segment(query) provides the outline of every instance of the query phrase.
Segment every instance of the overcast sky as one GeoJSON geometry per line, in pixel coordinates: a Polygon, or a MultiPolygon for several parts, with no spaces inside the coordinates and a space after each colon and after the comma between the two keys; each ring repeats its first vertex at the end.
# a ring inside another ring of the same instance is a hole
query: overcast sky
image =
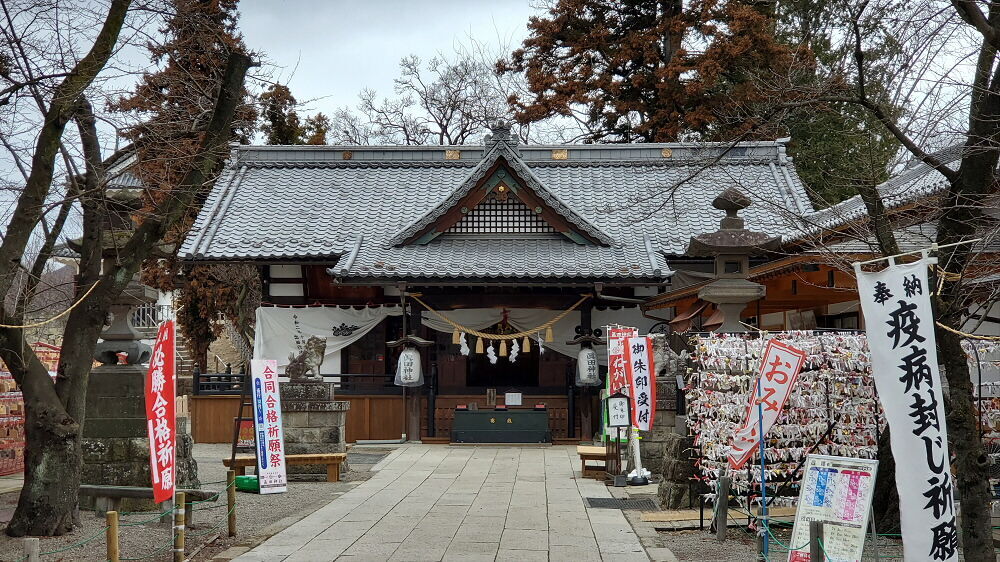
{"type": "Polygon", "coordinates": [[[526,26],[529,16],[535,12],[527,0],[301,0],[246,0],[240,4],[241,20],[240,27],[249,48],[265,52],[269,61],[278,66],[277,77],[288,84],[299,101],[316,99],[308,108],[328,113],[343,105],[356,106],[358,91],[366,87],[376,89],[381,97],[392,94],[393,80],[397,76],[400,57],[413,53],[425,60],[440,52],[452,54],[457,44],[469,44],[469,37],[492,48],[498,44],[518,46],[527,34],[526,26]]]}

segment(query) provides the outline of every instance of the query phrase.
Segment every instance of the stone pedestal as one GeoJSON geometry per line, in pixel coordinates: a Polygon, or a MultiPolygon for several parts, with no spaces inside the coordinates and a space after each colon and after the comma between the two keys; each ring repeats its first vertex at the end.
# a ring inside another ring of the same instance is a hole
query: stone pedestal
{"type": "MultiPolygon", "coordinates": [[[[335,453],[346,453],[345,431],[347,410],[351,407],[349,401],[334,401],[335,383],[325,382],[286,382],[279,385],[281,396],[285,449],[286,454],[335,453]]],[[[288,466],[287,471],[290,480],[326,480],[326,465],[307,465],[305,466],[288,466]]],[[[342,472],[348,470],[348,466],[346,462],[340,464],[342,472]]]]}
{"type": "Polygon", "coordinates": [[[691,494],[691,479],[695,472],[693,461],[690,457],[690,450],[693,445],[693,440],[689,437],[682,437],[681,435],[671,434],[664,440],[664,455],[661,467],[662,479],[658,487],[658,496],[664,509],[675,509],[688,508],[693,501],[697,505],[697,497],[693,498],[691,494]]]}
{"type": "MultiPolygon", "coordinates": [[[[82,445],[83,461],[80,483],[89,484],[150,487],[149,447],[145,414],[144,381],[147,368],[137,365],[113,365],[94,368],[89,377],[82,445]]],[[[193,440],[189,434],[187,418],[178,418],[177,423],[177,487],[188,488],[199,488],[196,462],[192,455],[193,440]]],[[[121,508],[127,511],[154,510],[157,506],[150,500],[124,499],[121,508]]],[[[81,497],[81,508],[92,508],[92,499],[81,497]]]]}

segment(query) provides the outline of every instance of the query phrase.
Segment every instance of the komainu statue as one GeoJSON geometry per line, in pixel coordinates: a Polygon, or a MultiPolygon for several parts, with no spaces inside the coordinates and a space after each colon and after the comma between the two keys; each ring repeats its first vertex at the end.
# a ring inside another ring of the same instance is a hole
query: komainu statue
{"type": "Polygon", "coordinates": [[[293,352],[289,354],[289,363],[285,370],[285,375],[289,377],[291,382],[318,381],[323,380],[319,367],[323,364],[326,347],[326,339],[318,336],[310,336],[306,342],[303,351],[296,356],[293,352]]]}

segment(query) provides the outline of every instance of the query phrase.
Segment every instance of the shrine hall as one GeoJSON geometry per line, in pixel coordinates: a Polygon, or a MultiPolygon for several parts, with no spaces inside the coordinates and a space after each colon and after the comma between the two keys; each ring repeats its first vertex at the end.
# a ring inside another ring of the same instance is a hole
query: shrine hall
{"type": "MultiPolygon", "coordinates": [[[[608,326],[633,326],[641,334],[666,330],[677,309],[642,311],[640,303],[713,277],[713,259],[684,255],[693,236],[717,230],[724,213],[710,204],[725,190],[736,189],[752,202],[741,214],[749,226],[787,239],[800,236],[800,217],[816,214],[782,141],[546,146],[520,144],[507,126],[497,126],[480,146],[236,146],[181,249],[181,257],[190,264],[252,264],[258,272],[262,295],[254,330],[254,358],[277,359],[280,370],[316,336],[326,340],[320,374],[337,383],[338,400],[350,400],[347,441],[408,438],[445,443],[459,435],[472,441],[489,438],[490,418],[523,433],[500,439],[552,442],[590,438],[600,428],[599,385],[578,385],[577,358],[593,348],[602,374],[607,361],[604,339],[608,326]],[[403,350],[415,350],[420,386],[397,386],[397,364],[403,350]],[[478,420],[463,429],[455,428],[456,416],[478,420]]],[[[658,412],[671,413],[675,392],[662,391],[658,412]]]]}

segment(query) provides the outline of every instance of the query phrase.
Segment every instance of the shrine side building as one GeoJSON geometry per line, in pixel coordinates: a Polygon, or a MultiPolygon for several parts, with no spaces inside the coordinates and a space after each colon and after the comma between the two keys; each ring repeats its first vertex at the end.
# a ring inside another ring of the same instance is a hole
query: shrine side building
{"type": "MultiPolygon", "coordinates": [[[[519,144],[505,127],[497,127],[481,146],[236,146],[179,253],[189,263],[250,263],[259,271],[263,295],[255,330],[255,357],[277,359],[281,369],[312,335],[328,341],[321,373],[340,382],[340,399],[351,399],[347,440],[415,438],[447,440],[456,406],[493,409],[510,392],[521,394],[521,409],[545,404],[552,440],[589,438],[598,427],[598,389],[575,385],[576,359],[582,347],[595,346],[599,360],[605,364],[604,327],[617,324],[639,328],[639,332],[666,331],[682,309],[643,310],[639,305],[712,277],[712,259],[685,256],[691,236],[717,230],[724,213],[711,207],[713,198],[735,187],[754,203],[741,213],[750,227],[790,239],[800,236],[800,217],[816,214],[782,142],[533,146],[519,144]],[[401,347],[393,346],[408,335],[429,343],[419,348],[425,385],[405,390],[392,384],[401,347]],[[529,334],[503,346],[468,334],[529,334]]],[[[661,416],[671,415],[673,392],[659,393],[661,416]]]]}

